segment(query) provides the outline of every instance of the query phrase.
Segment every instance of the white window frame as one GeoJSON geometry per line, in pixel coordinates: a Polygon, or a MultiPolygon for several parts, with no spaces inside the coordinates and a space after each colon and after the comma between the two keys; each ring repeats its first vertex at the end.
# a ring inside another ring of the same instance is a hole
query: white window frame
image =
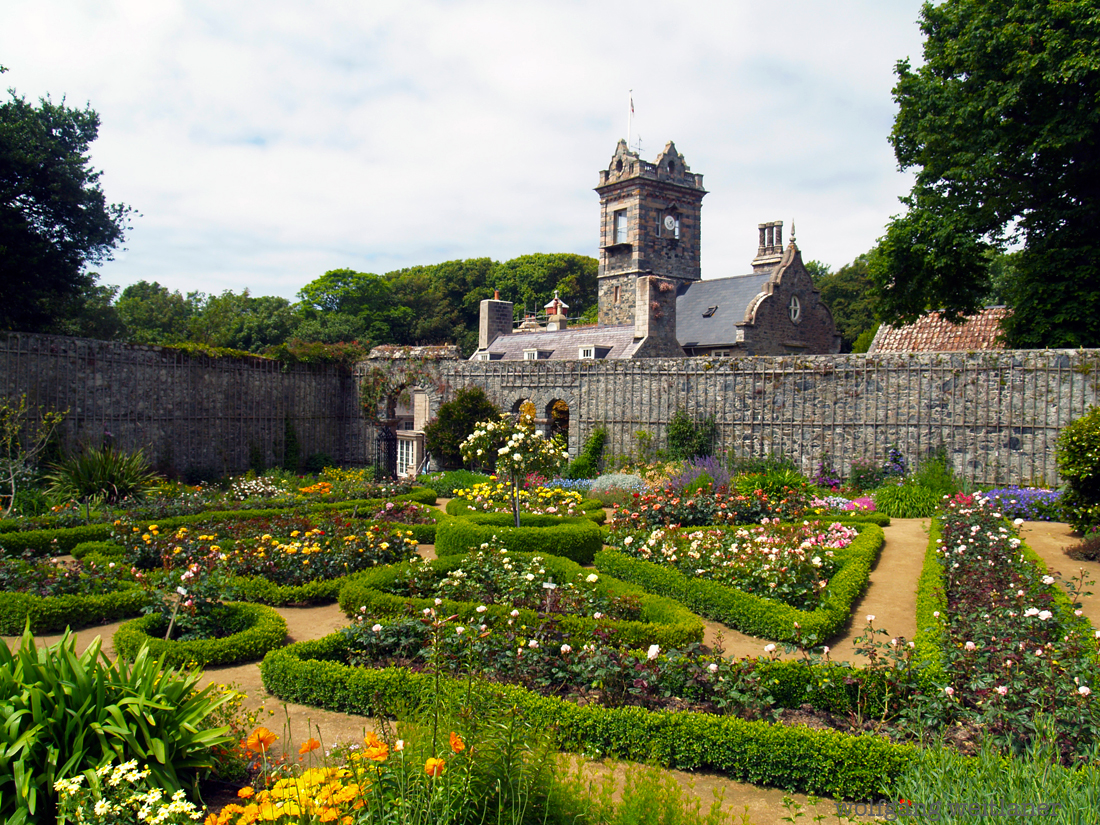
{"type": "Polygon", "coordinates": [[[523,352],[523,360],[528,361],[535,361],[539,360],[539,351],[536,349],[525,349],[523,352]]]}
{"type": "Polygon", "coordinates": [[[595,360],[596,356],[596,350],[595,346],[580,346],[578,352],[578,358],[581,360],[595,360]]]}
{"type": "Polygon", "coordinates": [[[618,210],[613,213],[613,243],[618,244],[623,244],[628,243],[628,229],[629,227],[627,214],[627,210],[618,210]]]}

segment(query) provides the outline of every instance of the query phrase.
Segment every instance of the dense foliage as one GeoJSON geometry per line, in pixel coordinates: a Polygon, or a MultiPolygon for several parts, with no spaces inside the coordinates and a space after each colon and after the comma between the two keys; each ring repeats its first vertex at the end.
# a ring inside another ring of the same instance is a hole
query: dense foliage
{"type": "Polygon", "coordinates": [[[1094,288],[1096,252],[1094,228],[1100,221],[1100,123],[1095,112],[1100,93],[1100,19],[1091,0],[949,0],[922,5],[920,26],[925,36],[922,64],[915,70],[907,59],[899,62],[894,96],[899,106],[891,137],[899,167],[917,171],[912,191],[903,201],[908,211],[890,222],[871,270],[886,316],[908,322],[930,309],[944,309],[950,318],[973,313],[991,290],[991,254],[1017,241],[1024,245],[1013,263],[1016,275],[1009,291],[1014,312],[1004,324],[1010,347],[1091,347],[1100,343],[1100,293],[1094,288]]]}
{"type": "MultiPolygon", "coordinates": [[[[470,386],[460,389],[452,400],[440,405],[434,418],[425,425],[425,449],[445,469],[452,470],[461,468],[463,461],[461,445],[476,428],[478,422],[496,419],[501,412],[480,387],[470,386]]],[[[495,456],[482,456],[472,463],[475,468],[484,468],[491,471],[495,466],[495,456]]]]}
{"type": "Polygon", "coordinates": [[[1069,522],[1078,530],[1082,532],[1093,526],[1100,524],[1100,407],[1095,407],[1085,415],[1066,426],[1059,436],[1057,458],[1059,472],[1065,481],[1066,489],[1061,499],[1061,505],[1069,522]]]}

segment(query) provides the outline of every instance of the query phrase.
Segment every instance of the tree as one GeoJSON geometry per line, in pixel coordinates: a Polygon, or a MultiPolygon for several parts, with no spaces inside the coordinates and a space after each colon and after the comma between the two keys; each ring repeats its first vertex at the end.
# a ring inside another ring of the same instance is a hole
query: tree
{"type": "Polygon", "coordinates": [[[920,27],[925,35],[924,64],[914,71],[907,60],[899,61],[894,96],[899,106],[891,139],[900,168],[917,170],[913,190],[902,201],[909,209],[890,223],[872,272],[886,317],[908,323],[931,308],[955,319],[977,310],[990,291],[992,253],[1021,243],[1013,286],[1014,312],[1005,327],[1010,346],[1100,346],[1100,290],[1095,289],[1098,251],[1094,232],[1100,221],[1100,19],[1093,0],[948,0],[922,6],[920,27]]]}
{"type": "Polygon", "coordinates": [[[203,297],[200,293],[192,293],[185,297],[178,291],[171,291],[157,282],[148,282],[143,280],[124,288],[116,304],[117,312],[125,328],[125,339],[132,343],[159,345],[180,343],[189,340],[191,322],[203,297]]]}
{"type": "Polygon", "coordinates": [[[854,344],[864,332],[876,325],[877,304],[871,289],[870,263],[878,250],[873,250],[858,257],[851,263],[843,267],[835,273],[827,272],[819,276],[815,281],[821,293],[821,299],[830,310],[842,340],[842,351],[852,351],[854,344]]]}
{"type": "Polygon", "coordinates": [[[294,335],[300,319],[295,315],[288,300],[274,296],[253,297],[246,288],[239,295],[227,289],[220,296],[207,296],[191,322],[190,340],[211,346],[259,353],[270,347],[284,343],[294,335]]]}
{"type": "MultiPolygon", "coordinates": [[[[441,405],[435,417],[424,426],[425,448],[440,464],[444,469],[456,469],[462,466],[461,444],[475,430],[478,421],[495,420],[501,412],[480,387],[470,386],[459,390],[453,400],[441,405]]],[[[494,467],[493,455],[476,463],[490,468],[494,467]]]]}
{"type": "Polygon", "coordinates": [[[560,298],[568,304],[571,317],[580,317],[588,308],[597,305],[597,279],[598,261],[591,257],[566,253],[548,254],[540,253],[521,256],[495,266],[493,282],[503,298],[516,302],[518,312],[521,306],[529,313],[541,312],[557,290],[560,298]]]}
{"type": "Polygon", "coordinates": [[[10,90],[11,99],[0,106],[0,330],[46,331],[65,310],[66,302],[76,299],[93,285],[96,277],[85,270],[88,265],[110,260],[112,250],[123,241],[131,209],[121,204],[107,204],[99,182],[101,173],[89,166],[88,147],[98,136],[99,116],[90,108],[72,109],[44,98],[36,108],[10,90]]]}

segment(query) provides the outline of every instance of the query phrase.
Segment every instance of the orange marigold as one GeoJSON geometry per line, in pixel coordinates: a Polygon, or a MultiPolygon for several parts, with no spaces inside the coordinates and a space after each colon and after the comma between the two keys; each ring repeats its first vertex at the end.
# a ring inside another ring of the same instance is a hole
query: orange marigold
{"type": "Polygon", "coordinates": [[[443,774],[445,767],[445,761],[441,758],[428,758],[425,764],[425,773],[429,776],[434,777],[438,777],[443,774]]]}
{"type": "Polygon", "coordinates": [[[310,738],[299,748],[299,754],[302,755],[309,753],[320,747],[321,743],[315,738],[310,738]]]}
{"type": "Polygon", "coordinates": [[[450,734],[450,746],[453,752],[459,753],[465,750],[466,746],[463,740],[453,731],[450,734]]]}
{"type": "Polygon", "coordinates": [[[252,734],[248,737],[245,744],[248,749],[255,752],[266,752],[274,743],[278,738],[272,731],[262,726],[255,729],[252,734]]]}

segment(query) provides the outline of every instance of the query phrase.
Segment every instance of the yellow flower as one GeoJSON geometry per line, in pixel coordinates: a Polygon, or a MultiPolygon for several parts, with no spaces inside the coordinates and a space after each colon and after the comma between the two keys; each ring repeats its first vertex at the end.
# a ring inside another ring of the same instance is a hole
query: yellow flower
{"type": "Polygon", "coordinates": [[[442,775],[445,769],[445,761],[435,757],[427,759],[424,770],[427,775],[431,777],[438,777],[442,775]]]}
{"type": "Polygon", "coordinates": [[[246,799],[251,797],[254,793],[254,789],[250,786],[246,786],[239,789],[237,795],[239,798],[246,799]]]}

